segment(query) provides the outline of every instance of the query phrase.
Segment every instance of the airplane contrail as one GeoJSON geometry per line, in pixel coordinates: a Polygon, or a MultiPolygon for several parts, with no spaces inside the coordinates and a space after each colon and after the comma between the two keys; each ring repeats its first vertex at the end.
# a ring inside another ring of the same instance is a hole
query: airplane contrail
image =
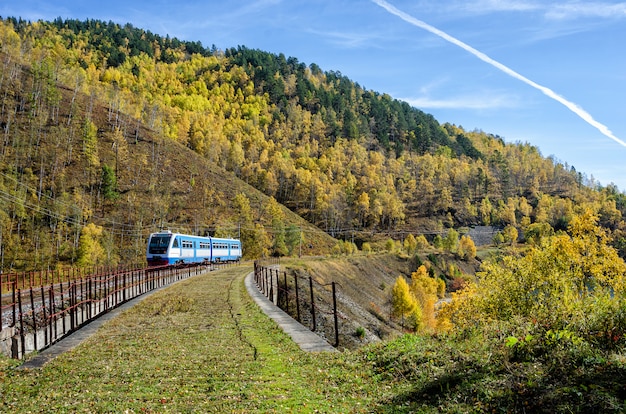
{"type": "Polygon", "coordinates": [[[608,127],[597,121],[587,112],[582,108],[573,102],[569,101],[552,90],[533,81],[495,60],[485,54],[456,38],[398,9],[394,6],[384,0],[371,0],[376,4],[386,10],[390,13],[413,25],[428,31],[461,48],[472,54],[481,60],[495,67],[510,76],[519,80],[540,91],[549,97],[559,102],[607,137],[613,140],[626,148],[626,142],[615,136],[608,127]]]}

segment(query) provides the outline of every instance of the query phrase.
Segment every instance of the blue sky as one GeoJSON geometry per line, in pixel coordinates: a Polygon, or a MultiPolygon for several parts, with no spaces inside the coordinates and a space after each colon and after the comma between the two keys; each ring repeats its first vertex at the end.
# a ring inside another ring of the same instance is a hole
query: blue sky
{"type": "Polygon", "coordinates": [[[626,2],[609,1],[481,0],[328,0],[189,1],[139,0],[90,2],[81,0],[0,0],[0,15],[21,17],[29,20],[67,18],[111,20],[121,24],[128,23],[153,32],[224,49],[240,45],[295,57],[305,64],[316,63],[324,70],[337,70],[365,88],[391,95],[435,116],[438,121],[461,125],[467,130],[478,129],[501,136],[508,142],[528,142],[538,147],[544,156],[552,156],[605,185],[614,182],[623,192],[626,188],[626,56],[623,42],[626,37],[626,2]]]}

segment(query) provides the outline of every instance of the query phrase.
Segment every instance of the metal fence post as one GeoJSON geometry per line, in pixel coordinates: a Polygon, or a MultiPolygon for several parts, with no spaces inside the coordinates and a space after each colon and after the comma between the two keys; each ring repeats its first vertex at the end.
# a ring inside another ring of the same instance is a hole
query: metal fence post
{"type": "Polygon", "coordinates": [[[119,303],[119,285],[118,283],[119,275],[116,273],[114,277],[114,302],[113,306],[116,307],[119,303]]]}
{"type": "MultiPolygon", "coordinates": [[[[46,323],[47,319],[46,304],[44,290],[43,284],[40,288],[41,293],[42,309],[43,316],[44,330],[44,348],[48,343],[48,328],[46,323]]],[[[47,273],[46,271],[46,275],[47,277],[47,273]]]]}
{"type": "Polygon", "coordinates": [[[93,316],[92,306],[93,302],[93,280],[92,278],[88,278],[87,283],[87,297],[88,299],[87,304],[88,302],[87,313],[88,317],[90,320],[93,316]]]}
{"type": "Polygon", "coordinates": [[[31,310],[33,317],[33,332],[34,346],[34,350],[37,351],[37,327],[35,311],[34,297],[32,283],[30,289],[29,287],[30,292],[31,310]]]}
{"type": "Polygon", "coordinates": [[[70,331],[74,331],[75,326],[74,313],[74,285],[70,285],[68,291],[69,299],[70,313],[69,311],[70,319],[70,331]]]}
{"type": "Polygon", "coordinates": [[[66,320],[65,315],[66,317],[65,306],[64,293],[63,288],[63,284],[60,284],[61,305],[62,309],[63,309],[62,314],[62,325],[63,335],[65,335],[66,331],[66,320]]]}
{"type": "Polygon", "coordinates": [[[56,315],[54,303],[54,297],[53,288],[49,289],[49,293],[50,313],[51,313],[50,318],[50,331],[51,343],[52,341],[53,334],[55,339],[57,338],[57,332],[56,315]]]}
{"type": "Polygon", "coordinates": [[[289,298],[287,286],[287,273],[285,270],[284,275],[284,300],[285,310],[288,314],[289,312],[289,298]]]}
{"type": "Polygon", "coordinates": [[[81,305],[80,307],[81,313],[81,317],[82,317],[81,321],[78,326],[80,326],[85,323],[85,314],[86,310],[84,305],[85,291],[86,280],[82,279],[80,283],[80,297],[79,295],[81,305]]]}
{"type": "Polygon", "coordinates": [[[311,307],[311,313],[313,322],[313,326],[312,331],[315,331],[316,329],[315,307],[314,297],[313,286],[313,281],[311,275],[309,278],[310,291],[311,307]]]}
{"type": "Polygon", "coordinates": [[[339,340],[338,319],[337,309],[336,294],[336,286],[335,282],[332,282],[333,305],[334,321],[336,338],[335,343],[335,347],[339,347],[339,340]]]}
{"type": "Polygon", "coordinates": [[[273,286],[273,273],[270,268],[269,271],[269,298],[272,303],[274,303],[273,286]]]}
{"type": "Polygon", "coordinates": [[[295,290],[296,307],[296,311],[297,321],[300,322],[301,322],[300,313],[299,298],[298,283],[298,278],[297,274],[294,274],[295,290]]]}
{"type": "Polygon", "coordinates": [[[18,289],[17,296],[18,301],[19,319],[19,329],[21,348],[21,352],[22,358],[25,354],[25,343],[24,328],[23,313],[21,289],[18,289]]]}
{"type": "Polygon", "coordinates": [[[276,303],[279,308],[281,308],[281,292],[280,283],[279,272],[280,271],[276,270],[276,277],[277,281],[276,286],[276,294],[277,298],[276,303]]]}
{"type": "Polygon", "coordinates": [[[16,279],[13,283],[12,302],[13,302],[12,311],[12,324],[9,326],[15,326],[16,322],[16,311],[17,313],[16,304],[16,294],[18,289],[17,288],[17,277],[16,279]]]}

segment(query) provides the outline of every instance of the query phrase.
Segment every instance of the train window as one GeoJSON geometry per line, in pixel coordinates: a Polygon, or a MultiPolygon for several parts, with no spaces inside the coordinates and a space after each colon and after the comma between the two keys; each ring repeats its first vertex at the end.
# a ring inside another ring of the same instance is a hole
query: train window
{"type": "Polygon", "coordinates": [[[188,240],[182,240],[182,247],[185,248],[193,248],[193,242],[188,240]]]}
{"type": "Polygon", "coordinates": [[[150,241],[150,246],[157,247],[166,247],[169,243],[169,241],[171,236],[167,235],[168,236],[153,236],[150,241]]]}
{"type": "Polygon", "coordinates": [[[177,238],[175,238],[173,244],[173,246],[171,247],[178,248],[179,246],[179,239],[177,238]]]}
{"type": "Polygon", "coordinates": [[[171,235],[156,235],[151,237],[149,244],[149,253],[154,254],[162,254],[166,251],[169,244],[170,238],[171,240],[171,235]]]}

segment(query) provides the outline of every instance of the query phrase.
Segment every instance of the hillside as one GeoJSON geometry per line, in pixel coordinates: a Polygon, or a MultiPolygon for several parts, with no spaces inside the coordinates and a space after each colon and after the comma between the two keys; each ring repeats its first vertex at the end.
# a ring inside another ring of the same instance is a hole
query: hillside
{"type": "MultiPolygon", "coordinates": [[[[440,251],[430,249],[417,253],[413,258],[387,253],[346,257],[325,257],[281,260],[281,270],[286,271],[290,279],[296,275],[303,284],[310,276],[315,283],[317,329],[330,343],[334,343],[335,335],[332,314],[333,303],[329,285],[335,281],[337,288],[337,306],[340,317],[339,330],[339,350],[356,349],[368,344],[394,339],[406,332],[402,326],[400,318],[392,317],[392,289],[397,277],[402,276],[410,280],[411,274],[417,270],[419,264],[426,263],[433,268],[435,275],[447,281],[449,285],[454,285],[455,275],[449,273],[451,268],[460,269],[463,274],[474,275],[479,266],[479,262],[474,260],[467,262],[440,251]],[[429,256],[432,252],[431,258],[436,258],[436,263],[430,262],[429,256]],[[365,332],[361,335],[356,334],[361,328],[365,332]]],[[[310,315],[302,309],[302,323],[306,326],[311,326],[310,315]]]]}
{"type": "Polygon", "coordinates": [[[242,234],[250,256],[293,254],[295,244],[304,247],[304,254],[328,251],[334,242],[315,228],[335,238],[354,240],[357,245],[422,234],[431,241],[451,228],[463,230],[479,224],[515,228],[520,234],[564,230],[574,216],[589,207],[598,215],[602,226],[611,232],[614,247],[626,252],[625,224],[626,196],[613,186],[599,187],[568,164],[542,156],[538,149],[525,143],[510,144],[499,136],[436,121],[432,116],[380,92],[367,90],[339,73],[302,63],[296,59],[241,47],[223,51],[150,33],[141,29],[93,20],[81,21],[28,22],[11,18],[0,21],[2,60],[0,123],[3,129],[1,156],[3,202],[1,267],[6,270],[56,266],[79,261],[80,227],[92,221],[103,228],[101,263],[141,260],[143,240],[150,230],[166,227],[198,233],[242,234]],[[303,244],[299,237],[301,225],[305,231],[303,244]]]}
{"type": "MultiPolygon", "coordinates": [[[[50,268],[58,265],[76,263],[80,256],[79,243],[82,226],[92,222],[105,230],[101,241],[107,256],[91,264],[111,264],[141,261],[145,253],[145,241],[149,233],[164,228],[198,234],[218,234],[236,237],[252,233],[264,238],[271,229],[273,215],[278,215],[283,227],[294,226],[303,232],[302,254],[319,254],[329,250],[335,243],[332,238],[232,174],[177,142],[166,138],[121,112],[106,107],[92,96],[55,84],[42,85],[42,80],[29,67],[15,66],[7,73],[13,77],[12,82],[0,84],[4,107],[17,108],[3,123],[5,141],[0,156],[0,216],[2,248],[0,268],[6,271],[50,268]],[[241,194],[254,211],[252,227],[244,221],[234,203],[241,194]],[[55,110],[47,108],[45,94],[54,94],[55,110]],[[47,87],[42,96],[33,99],[29,91],[47,87]],[[106,180],[106,168],[112,173],[112,183],[106,180]],[[17,85],[27,87],[20,91],[10,88],[17,85]]],[[[10,56],[0,52],[0,58],[6,63],[12,61],[10,56]]]]}

